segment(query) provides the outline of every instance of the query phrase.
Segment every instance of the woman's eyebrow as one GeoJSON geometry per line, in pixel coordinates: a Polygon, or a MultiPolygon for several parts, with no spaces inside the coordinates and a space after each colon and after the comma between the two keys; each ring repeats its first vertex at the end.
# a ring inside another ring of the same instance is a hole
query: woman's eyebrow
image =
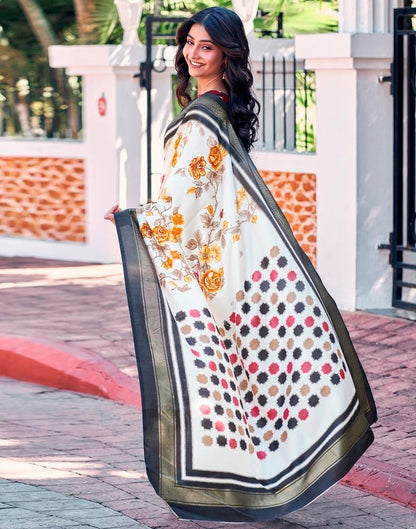
{"type": "MultiPolygon", "coordinates": [[[[213,44],[215,43],[212,40],[208,39],[201,39],[200,42],[207,42],[213,44]]],[[[188,34],[188,38],[191,38],[192,40],[196,40],[195,39],[192,35],[188,34]]]]}

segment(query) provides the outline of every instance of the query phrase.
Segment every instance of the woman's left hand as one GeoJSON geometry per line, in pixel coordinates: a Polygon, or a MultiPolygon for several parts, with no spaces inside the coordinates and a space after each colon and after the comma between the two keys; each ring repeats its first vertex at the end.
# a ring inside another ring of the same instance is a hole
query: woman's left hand
{"type": "Polygon", "coordinates": [[[122,209],[116,204],[108,210],[104,216],[104,219],[111,221],[114,225],[115,223],[114,214],[122,211],[122,209]]]}

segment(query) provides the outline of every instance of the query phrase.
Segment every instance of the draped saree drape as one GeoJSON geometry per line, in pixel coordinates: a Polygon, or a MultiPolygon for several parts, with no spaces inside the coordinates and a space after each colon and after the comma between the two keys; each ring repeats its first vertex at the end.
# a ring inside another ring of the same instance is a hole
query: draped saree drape
{"type": "Polygon", "coordinates": [[[226,104],[213,94],[207,94],[190,103],[168,127],[165,138],[165,172],[158,200],[115,215],[120,243],[142,395],[145,458],[148,477],[156,491],[179,517],[231,521],[251,521],[273,519],[306,505],[343,477],[372,442],[371,424],[376,420],[376,410],[369,386],[338,309],[294,237],[288,223],[241,144],[229,120],[226,104]]]}

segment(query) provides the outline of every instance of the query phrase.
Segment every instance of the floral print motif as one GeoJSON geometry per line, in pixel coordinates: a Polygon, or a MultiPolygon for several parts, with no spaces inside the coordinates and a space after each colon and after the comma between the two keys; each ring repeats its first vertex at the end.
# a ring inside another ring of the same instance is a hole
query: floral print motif
{"type": "Polygon", "coordinates": [[[152,229],[152,234],[156,239],[159,244],[169,241],[170,235],[169,231],[166,227],[162,226],[155,226],[153,230],[152,229]]]}
{"type": "Polygon", "coordinates": [[[210,150],[208,157],[208,160],[213,170],[216,171],[219,169],[227,152],[225,148],[222,145],[218,144],[211,147],[210,150]]]}
{"type": "Polygon", "coordinates": [[[179,155],[178,149],[180,145],[182,139],[182,135],[180,134],[179,133],[175,141],[174,148],[174,153],[172,157],[171,164],[172,167],[175,167],[177,163],[179,155]]]}
{"type": "Polygon", "coordinates": [[[206,169],[205,171],[206,162],[203,156],[199,156],[192,159],[189,165],[189,171],[191,175],[195,180],[199,180],[202,177],[206,175],[206,169]]]}
{"type": "Polygon", "coordinates": [[[152,236],[152,232],[153,233],[151,228],[147,222],[144,222],[140,227],[140,231],[143,238],[149,238],[152,236]]]}
{"type": "Polygon", "coordinates": [[[255,223],[257,205],[243,187],[228,191],[235,194],[234,209],[228,197],[224,202],[224,178],[227,168],[228,152],[212,134],[208,134],[203,126],[196,122],[187,122],[167,145],[168,158],[171,168],[167,170],[166,177],[163,183],[158,202],[154,204],[148,204],[140,228],[143,237],[147,242],[155,263],[159,263],[158,274],[162,287],[185,292],[192,288],[192,283],[196,281],[207,299],[213,299],[224,286],[224,268],[222,264],[226,254],[240,239],[241,226],[245,223],[255,223]],[[172,196],[178,196],[177,189],[183,187],[182,200],[172,203],[172,196]],[[191,211],[194,218],[188,222],[197,227],[192,231],[187,231],[187,220],[191,211]],[[192,144],[191,156],[185,154],[185,146],[192,144]],[[199,151],[194,145],[194,138],[198,138],[199,151]],[[193,202],[199,200],[199,206],[193,202]],[[198,219],[195,223],[195,211],[198,219]]]}
{"type": "Polygon", "coordinates": [[[183,225],[184,222],[183,215],[177,212],[172,215],[172,221],[174,225],[183,225]]]}
{"type": "Polygon", "coordinates": [[[205,272],[200,279],[200,284],[206,293],[210,295],[215,294],[222,287],[223,281],[223,267],[218,270],[210,269],[205,272]]]}

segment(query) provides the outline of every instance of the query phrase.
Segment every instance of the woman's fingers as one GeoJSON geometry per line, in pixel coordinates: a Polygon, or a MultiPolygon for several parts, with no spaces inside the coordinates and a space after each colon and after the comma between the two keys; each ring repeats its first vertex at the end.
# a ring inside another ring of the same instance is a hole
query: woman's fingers
{"type": "Polygon", "coordinates": [[[114,214],[122,211],[122,209],[116,204],[109,209],[104,216],[104,219],[109,220],[114,224],[115,223],[114,214]]]}

